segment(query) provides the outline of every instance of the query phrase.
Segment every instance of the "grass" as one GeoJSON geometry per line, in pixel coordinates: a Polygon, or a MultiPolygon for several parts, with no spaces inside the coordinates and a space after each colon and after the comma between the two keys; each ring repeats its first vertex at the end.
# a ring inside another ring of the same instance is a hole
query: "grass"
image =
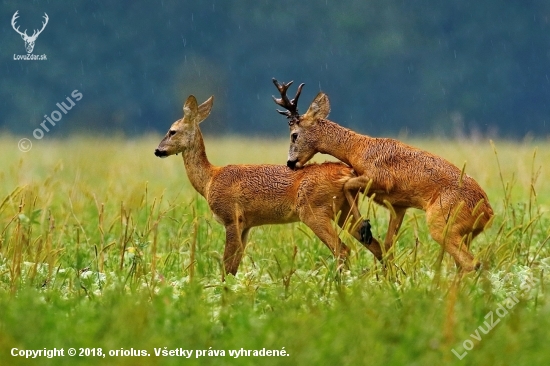
{"type": "MultiPolygon", "coordinates": [[[[485,267],[480,273],[460,278],[448,254],[440,263],[441,248],[430,239],[421,211],[408,211],[397,243],[394,270],[385,274],[366,251],[342,232],[343,239],[354,249],[347,272],[335,273],[336,265],[327,248],[302,224],[255,227],[237,276],[220,283],[224,228],[213,219],[205,201],[190,187],[179,155],[162,161],[152,154],[161,137],[153,136],[133,140],[74,137],[66,140],[40,139],[27,154],[18,151],[16,138],[0,138],[0,301],[0,363],[13,365],[112,364],[318,365],[487,364],[548,364],[550,309],[548,294],[550,194],[542,189],[550,174],[544,164],[550,157],[548,144],[534,142],[421,140],[408,142],[443,156],[462,168],[485,188],[497,215],[492,227],[475,240],[472,249],[485,267]],[[95,356],[26,359],[9,354],[14,349],[72,348],[101,348],[105,358],[95,356]],[[229,350],[283,350],[288,356],[230,356],[229,350]],[[195,350],[191,358],[155,356],[155,351],[195,350]],[[150,357],[110,357],[108,352],[129,352],[146,349],[150,357]],[[490,330],[490,313],[498,324],[490,330]],[[509,306],[502,319],[496,312],[509,306]],[[198,349],[205,355],[196,358],[198,349]]],[[[285,163],[287,141],[236,138],[205,139],[210,161],[218,165],[233,163],[285,163]]],[[[375,236],[384,238],[388,217],[386,209],[370,206],[366,199],[361,210],[370,217],[375,236]]]]}

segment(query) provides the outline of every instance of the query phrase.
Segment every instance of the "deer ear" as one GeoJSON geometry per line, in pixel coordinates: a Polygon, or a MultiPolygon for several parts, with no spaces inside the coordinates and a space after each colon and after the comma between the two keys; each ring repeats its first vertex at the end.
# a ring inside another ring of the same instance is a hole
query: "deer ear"
{"type": "Polygon", "coordinates": [[[205,120],[209,115],[211,111],[213,105],[213,101],[214,97],[212,95],[211,97],[199,106],[198,105],[198,110],[197,123],[199,123],[205,120]]]}
{"type": "Polygon", "coordinates": [[[184,116],[193,119],[197,113],[197,102],[196,98],[192,95],[190,95],[184,104],[183,110],[184,112],[184,116]]]}
{"type": "Polygon", "coordinates": [[[315,98],[309,107],[305,115],[305,120],[311,120],[315,121],[319,119],[325,119],[330,112],[330,104],[328,96],[324,92],[320,92],[315,98]]]}

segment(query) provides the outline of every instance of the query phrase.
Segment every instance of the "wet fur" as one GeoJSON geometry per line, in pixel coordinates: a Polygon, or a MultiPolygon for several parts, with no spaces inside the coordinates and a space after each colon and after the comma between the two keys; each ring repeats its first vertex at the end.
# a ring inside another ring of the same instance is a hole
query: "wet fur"
{"type": "MultiPolygon", "coordinates": [[[[155,151],[156,155],[162,157],[182,153],[187,175],[192,185],[207,201],[216,219],[224,225],[226,233],[226,241],[223,259],[224,273],[236,274],[244,252],[250,227],[268,224],[282,224],[300,221],[304,222],[337,257],[344,261],[349,250],[340,240],[331,220],[341,211],[338,224],[342,227],[349,216],[350,207],[344,193],[344,185],[351,178],[356,176],[351,168],[341,163],[310,164],[297,172],[282,165],[240,165],[214,166],[208,161],[201,132],[198,124],[207,117],[212,106],[212,97],[198,107],[194,97],[190,96],[184,105],[184,117],[174,123],[155,151]]],[[[374,240],[367,247],[378,259],[382,259],[382,251],[378,242],[374,240]]],[[[360,234],[355,232],[355,237],[360,241],[360,234]]]]}
{"type": "MultiPolygon", "coordinates": [[[[321,92],[313,102],[307,112],[290,125],[291,143],[289,150],[288,165],[299,167],[304,165],[314,154],[318,152],[332,155],[354,168],[358,176],[346,182],[345,190],[352,192],[363,190],[370,185],[367,195],[372,196],[377,203],[391,207],[392,212],[385,242],[386,248],[390,247],[401,225],[406,209],[413,208],[425,210],[431,236],[448,251],[465,272],[479,268],[480,264],[469,251],[470,242],[491,223],[494,214],[486,194],[476,181],[462,172],[454,165],[443,158],[393,139],[372,137],[358,134],[331,121],[326,118],[330,109],[328,97],[321,92]]],[[[361,216],[354,207],[354,216],[361,216]]],[[[348,192],[348,198],[354,196],[348,192]]]]}

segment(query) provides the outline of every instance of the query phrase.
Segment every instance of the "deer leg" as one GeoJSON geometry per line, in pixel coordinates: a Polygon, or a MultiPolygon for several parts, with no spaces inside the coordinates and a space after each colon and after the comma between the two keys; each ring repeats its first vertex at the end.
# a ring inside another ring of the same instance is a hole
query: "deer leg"
{"type": "Polygon", "coordinates": [[[324,212],[328,210],[318,210],[314,211],[307,209],[308,211],[300,213],[300,220],[309,227],[330,250],[335,257],[339,259],[341,265],[344,263],[349,253],[349,249],[339,238],[337,233],[334,229],[331,222],[333,213],[331,208],[330,212],[324,212]]]}
{"type": "Polygon", "coordinates": [[[226,274],[230,274],[234,275],[236,274],[244,252],[244,244],[242,241],[243,236],[245,237],[248,232],[248,228],[242,232],[241,231],[236,223],[225,226],[226,234],[226,242],[225,246],[223,259],[224,265],[224,274],[221,279],[224,280],[226,274]],[[243,232],[246,231],[246,234],[243,232]]]}
{"type": "Polygon", "coordinates": [[[365,190],[370,181],[371,180],[364,176],[360,176],[358,177],[351,178],[344,184],[344,192],[352,214],[357,222],[360,222],[361,218],[361,215],[358,208],[356,204],[356,197],[359,192],[365,190]]]}
{"type": "Polygon", "coordinates": [[[400,207],[394,207],[392,212],[390,212],[390,219],[386,236],[384,243],[387,252],[391,248],[393,244],[393,238],[398,232],[400,228],[406,212],[406,208],[400,207]],[[395,212],[395,215],[392,213],[395,212]]]}
{"type": "MultiPolygon", "coordinates": [[[[449,233],[446,238],[442,240],[438,236],[438,243],[442,245],[445,250],[453,257],[457,266],[461,268],[463,272],[471,272],[480,268],[480,262],[475,259],[473,255],[469,250],[466,242],[468,237],[464,237],[457,233],[449,233]]],[[[434,234],[431,235],[434,237],[434,234]]]]}
{"type": "MultiPolygon", "coordinates": [[[[437,242],[452,256],[456,264],[461,268],[463,272],[470,272],[480,268],[480,262],[475,259],[469,249],[470,239],[467,234],[463,234],[459,223],[448,223],[448,218],[444,216],[439,208],[435,209],[429,208],[425,211],[431,236],[437,242]]],[[[476,235],[472,235],[472,238],[476,235]]]]}
{"type": "Polygon", "coordinates": [[[350,229],[349,233],[364,246],[380,261],[382,261],[383,253],[380,243],[372,236],[369,245],[363,240],[364,238],[359,231],[356,230],[357,221],[356,221],[354,216],[350,214],[350,206],[347,201],[342,204],[341,213],[339,219],[338,224],[341,228],[345,228],[346,221],[350,220],[350,229]]]}
{"type": "Polygon", "coordinates": [[[368,220],[361,221],[362,218],[357,205],[357,196],[360,191],[364,191],[368,187],[372,188],[372,184],[370,179],[364,176],[352,178],[344,184],[344,193],[352,214],[356,223],[360,223],[359,228],[359,233],[360,237],[357,239],[363,244],[370,244],[373,238],[370,229],[370,224],[368,220]]]}

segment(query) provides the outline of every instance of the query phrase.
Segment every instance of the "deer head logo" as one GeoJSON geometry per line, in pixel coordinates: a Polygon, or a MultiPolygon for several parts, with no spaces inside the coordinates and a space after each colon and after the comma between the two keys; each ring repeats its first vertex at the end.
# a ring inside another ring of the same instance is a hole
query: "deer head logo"
{"type": "Polygon", "coordinates": [[[19,31],[19,26],[16,27],[16,20],[19,16],[17,10],[12,18],[11,24],[14,30],[19,34],[20,34],[25,43],[25,47],[28,54],[32,53],[37,38],[47,25],[49,19],[47,14],[44,15],[45,22],[42,22],[42,27],[39,31],[35,29],[32,35],[30,36],[27,35],[26,28],[24,32],[19,31]]]}

